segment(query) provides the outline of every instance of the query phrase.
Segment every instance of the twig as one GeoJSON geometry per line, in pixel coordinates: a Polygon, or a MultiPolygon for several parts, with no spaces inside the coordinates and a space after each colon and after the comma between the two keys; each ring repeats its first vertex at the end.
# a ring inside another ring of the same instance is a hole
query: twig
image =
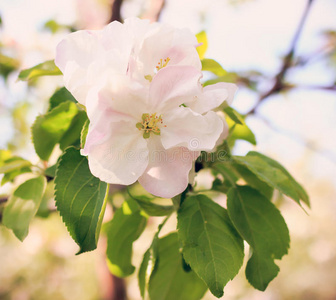
{"type": "Polygon", "coordinates": [[[154,20],[157,21],[161,18],[160,17],[165,5],[165,0],[161,0],[161,5],[160,5],[158,10],[154,17],[154,20]]]}
{"type": "Polygon", "coordinates": [[[1,197],[0,200],[0,204],[5,203],[8,201],[8,197],[1,197]]]}
{"type": "Polygon", "coordinates": [[[284,57],[283,64],[279,72],[274,79],[274,84],[270,90],[260,96],[259,100],[255,106],[247,114],[254,114],[257,108],[260,104],[264,100],[271,95],[277,93],[281,91],[286,87],[283,81],[288,69],[291,67],[297,43],[301,34],[306,20],[312,4],[314,0],[308,0],[306,7],[299,24],[292,41],[288,54],[284,57]]]}
{"type": "Polygon", "coordinates": [[[121,13],[121,8],[123,0],[114,0],[112,6],[112,12],[110,20],[110,22],[117,21],[122,22],[121,13]]]}

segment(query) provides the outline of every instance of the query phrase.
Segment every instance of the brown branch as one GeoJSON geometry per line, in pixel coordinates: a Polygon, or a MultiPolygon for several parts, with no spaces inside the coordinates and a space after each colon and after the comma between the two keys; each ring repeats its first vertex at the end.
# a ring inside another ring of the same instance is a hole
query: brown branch
{"type": "Polygon", "coordinates": [[[163,9],[165,5],[165,0],[151,0],[149,9],[142,15],[142,18],[147,19],[148,19],[154,22],[158,21],[161,15],[163,9]]]}
{"type": "Polygon", "coordinates": [[[290,67],[291,67],[296,49],[297,43],[301,34],[312,4],[314,0],[308,0],[306,7],[303,14],[296,31],[294,36],[289,50],[287,55],[283,58],[283,64],[279,72],[274,79],[274,83],[271,89],[265,93],[260,96],[259,100],[255,106],[247,114],[254,114],[256,110],[260,103],[273,94],[275,94],[283,90],[286,86],[284,83],[284,79],[287,72],[290,67]]]}
{"type": "Polygon", "coordinates": [[[0,200],[0,204],[5,203],[8,201],[8,197],[1,197],[0,200]]]}
{"type": "Polygon", "coordinates": [[[160,4],[159,8],[156,13],[154,17],[155,22],[156,21],[160,21],[159,20],[161,16],[161,14],[165,6],[165,0],[161,0],[161,6],[160,4]]]}
{"type": "Polygon", "coordinates": [[[123,1],[124,0],[114,0],[112,4],[112,10],[111,17],[109,22],[117,21],[122,22],[121,13],[121,8],[123,1]]]}

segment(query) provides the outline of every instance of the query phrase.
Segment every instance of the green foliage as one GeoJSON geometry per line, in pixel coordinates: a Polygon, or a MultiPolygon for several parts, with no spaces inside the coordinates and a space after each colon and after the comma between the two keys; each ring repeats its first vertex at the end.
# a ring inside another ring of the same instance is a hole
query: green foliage
{"type": "Polygon", "coordinates": [[[151,270],[147,271],[149,267],[149,263],[151,259],[151,248],[149,248],[145,253],[143,257],[143,259],[139,269],[138,278],[138,283],[140,291],[140,294],[144,300],[145,296],[145,294],[148,287],[148,285],[149,277],[153,270],[154,266],[153,266],[151,270]]]}
{"type": "Polygon", "coordinates": [[[244,124],[244,121],[241,115],[235,110],[231,107],[227,106],[224,110],[225,114],[235,123],[242,125],[244,124]]]}
{"type": "Polygon", "coordinates": [[[234,159],[237,163],[242,165],[248,168],[252,172],[261,180],[267,184],[271,187],[278,190],[282,193],[288,196],[294,200],[301,205],[300,200],[301,200],[309,206],[309,198],[307,194],[300,184],[292,177],[284,167],[277,162],[272,159],[257,152],[251,151],[245,157],[235,156],[234,159]]]}
{"type": "MultiPolygon", "coordinates": [[[[251,130],[246,124],[244,121],[241,125],[230,117],[233,117],[232,115],[228,118],[226,120],[230,129],[230,133],[228,138],[227,140],[230,147],[234,147],[233,146],[236,140],[244,140],[254,145],[256,145],[256,141],[255,136],[251,130]]],[[[239,122],[242,122],[241,118],[239,122]]],[[[236,114],[238,114],[237,111],[236,114]]]]}
{"type": "Polygon", "coordinates": [[[34,79],[43,76],[49,76],[54,75],[52,76],[58,75],[62,75],[62,74],[58,67],[55,65],[54,60],[50,60],[43,63],[37,65],[31,68],[23,70],[19,73],[18,79],[24,81],[26,81],[34,79]]]}
{"type": "Polygon", "coordinates": [[[268,256],[261,255],[257,252],[254,252],[247,263],[246,269],[245,271],[246,277],[250,284],[257,289],[263,291],[267,288],[268,284],[276,277],[280,269],[274,262],[272,258],[268,256]]]}
{"type": "Polygon", "coordinates": [[[104,201],[107,190],[107,184],[102,182],[91,174],[88,166],[88,162],[86,157],[80,155],[80,151],[73,147],[69,147],[60,158],[57,169],[55,181],[55,197],[57,209],[60,213],[65,224],[70,234],[74,240],[80,247],[78,254],[88,251],[96,249],[100,228],[100,224],[104,213],[106,200],[104,201]]]}
{"type": "Polygon", "coordinates": [[[151,274],[152,274],[155,268],[156,263],[158,256],[158,246],[159,234],[162,228],[167,221],[169,217],[169,216],[165,218],[165,219],[159,226],[150,246],[144,255],[143,260],[140,267],[138,275],[138,280],[140,291],[142,298],[146,298],[145,295],[148,289],[148,286],[151,274]]]}
{"type": "Polygon", "coordinates": [[[36,153],[38,154],[40,158],[47,161],[49,158],[56,144],[59,143],[62,150],[79,140],[81,130],[86,119],[86,113],[82,111],[71,101],[67,101],[60,104],[44,115],[37,117],[33,125],[32,130],[33,141],[36,153]]]}
{"type": "Polygon", "coordinates": [[[208,71],[216,75],[217,76],[225,76],[227,73],[220,64],[216,61],[212,59],[208,59],[204,58],[201,62],[202,62],[202,70],[204,71],[208,71]]]}
{"type": "Polygon", "coordinates": [[[260,279],[260,270],[267,267],[273,272],[269,272],[276,277],[275,268],[270,260],[277,259],[281,259],[283,255],[287,254],[289,246],[289,234],[288,229],[284,220],[280,213],[274,205],[270,201],[257,191],[247,186],[236,186],[229,191],[227,205],[230,218],[240,234],[249,244],[253,248],[252,260],[249,265],[249,270],[247,273],[247,278],[254,287],[259,289],[264,290],[273,278],[269,273],[264,274],[265,278],[260,279]]]}
{"type": "Polygon", "coordinates": [[[78,109],[78,113],[74,116],[68,129],[63,135],[59,142],[60,148],[63,152],[68,146],[72,145],[80,147],[80,138],[82,129],[86,121],[88,120],[86,112],[80,109],[78,109]]]}
{"type": "Polygon", "coordinates": [[[58,106],[60,104],[64,102],[69,101],[76,103],[78,102],[76,100],[69,91],[64,87],[61,88],[56,90],[49,100],[49,106],[48,111],[50,111],[54,108],[58,106]]]}
{"type": "Polygon", "coordinates": [[[233,279],[238,272],[243,262],[243,241],[234,228],[225,209],[217,204],[207,197],[203,195],[189,196],[184,200],[178,213],[178,229],[179,237],[182,243],[182,252],[185,260],[196,274],[205,281],[211,292],[217,297],[222,297],[224,287],[228,281],[233,279]]]}
{"type": "Polygon", "coordinates": [[[130,197],[137,202],[137,203],[140,207],[147,215],[152,216],[166,216],[171,214],[174,210],[174,206],[170,205],[160,205],[153,202],[151,202],[157,198],[150,198],[144,195],[140,195],[134,196],[129,193],[130,197]]]}
{"type": "Polygon", "coordinates": [[[84,124],[81,131],[80,138],[80,144],[82,149],[84,148],[86,140],[87,135],[89,130],[89,125],[90,123],[89,119],[87,119],[84,124]]]}
{"type": "Polygon", "coordinates": [[[135,267],[131,264],[132,254],[132,245],[135,240],[137,240],[145,228],[147,222],[147,218],[141,212],[136,202],[130,199],[130,200],[124,202],[121,208],[116,211],[113,218],[106,226],[107,239],[108,239],[106,255],[109,269],[115,275],[119,277],[124,277],[134,273],[135,267]]]}
{"type": "Polygon", "coordinates": [[[183,263],[182,256],[179,250],[179,243],[177,233],[172,233],[167,236],[158,240],[157,247],[157,254],[158,258],[155,265],[154,270],[149,281],[148,290],[149,298],[154,300],[158,299],[163,300],[177,299],[175,300],[194,300],[201,299],[207,289],[207,288],[203,281],[192,271],[186,272],[183,267],[183,263]]]}
{"type": "Polygon", "coordinates": [[[230,162],[224,165],[227,168],[236,174],[237,178],[241,178],[250,186],[256,189],[268,199],[272,199],[271,198],[273,194],[273,188],[268,185],[268,184],[261,180],[252,172],[246,167],[242,165],[238,164],[234,162],[230,162]]]}
{"type": "Polygon", "coordinates": [[[18,60],[3,54],[0,51],[0,75],[4,76],[6,79],[9,74],[17,69],[18,69],[20,64],[18,60]]]}
{"type": "Polygon", "coordinates": [[[1,185],[2,185],[8,182],[12,182],[17,176],[22,174],[25,173],[31,172],[31,166],[32,164],[28,161],[20,157],[15,156],[9,158],[2,161],[0,159],[0,173],[3,173],[4,175],[1,181],[1,185]]]}
{"type": "Polygon", "coordinates": [[[207,36],[205,31],[200,31],[196,36],[196,37],[198,41],[201,45],[200,45],[196,48],[198,53],[201,60],[203,59],[207,50],[208,46],[207,36]]]}
{"type": "Polygon", "coordinates": [[[42,176],[41,176],[28,180],[22,184],[15,190],[13,194],[9,199],[3,213],[3,219],[2,221],[5,226],[13,230],[13,232],[17,238],[23,241],[28,234],[29,225],[32,219],[35,215],[39,207],[46,185],[46,179],[42,176]]]}

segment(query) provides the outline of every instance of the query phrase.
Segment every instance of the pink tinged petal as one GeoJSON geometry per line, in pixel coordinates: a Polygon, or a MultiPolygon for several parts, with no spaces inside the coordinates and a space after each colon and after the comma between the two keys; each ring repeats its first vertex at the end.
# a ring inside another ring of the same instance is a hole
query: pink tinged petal
{"type": "Polygon", "coordinates": [[[70,34],[57,45],[56,52],[55,63],[64,74],[67,63],[71,61],[75,62],[78,67],[87,68],[97,54],[102,50],[99,46],[95,32],[86,31],[82,30],[70,34]]]}
{"type": "Polygon", "coordinates": [[[134,183],[143,173],[147,167],[148,163],[148,152],[147,141],[142,136],[134,124],[127,122],[110,123],[111,129],[111,135],[102,143],[95,141],[97,145],[93,145],[90,140],[98,137],[94,135],[88,135],[87,142],[90,146],[85,145],[85,149],[82,151],[82,155],[88,155],[89,167],[92,174],[107,183],[128,185],[134,183]]]}
{"type": "Polygon", "coordinates": [[[227,106],[231,104],[233,100],[234,95],[237,89],[237,85],[230,83],[218,83],[204,87],[202,92],[198,96],[194,97],[193,101],[185,104],[192,109],[192,110],[201,114],[205,113],[218,107],[225,101],[225,105],[227,106]]]}
{"type": "Polygon", "coordinates": [[[117,115],[118,114],[119,118],[129,119],[132,118],[137,122],[141,121],[142,114],[148,112],[148,88],[133,80],[126,76],[109,76],[105,85],[99,92],[99,100],[106,109],[112,112],[117,115]]]}
{"type": "Polygon", "coordinates": [[[216,143],[215,147],[221,145],[228,136],[229,132],[229,127],[225,119],[225,116],[221,112],[217,112],[217,113],[221,119],[223,123],[223,130],[221,134],[216,143]]]}
{"type": "Polygon", "coordinates": [[[123,33],[118,31],[122,25],[116,22],[110,25],[107,29],[95,31],[78,31],[69,35],[57,45],[55,62],[64,75],[65,86],[81,104],[85,105],[88,91],[93,86],[99,83],[100,80],[105,77],[107,72],[126,74],[128,64],[128,60],[132,45],[130,39],[128,42],[123,33]],[[111,40],[115,39],[117,42],[113,44],[111,40]]]}
{"type": "Polygon", "coordinates": [[[175,147],[185,147],[193,151],[212,151],[223,130],[223,122],[219,116],[215,112],[211,111],[204,115],[193,112],[190,108],[180,107],[179,108],[171,111],[163,115],[163,121],[166,126],[161,128],[161,134],[163,147],[167,149],[175,147]]]}
{"type": "Polygon", "coordinates": [[[189,66],[174,66],[170,67],[168,66],[159,71],[151,83],[149,91],[149,100],[154,109],[161,111],[169,110],[177,107],[182,104],[195,95],[199,94],[201,87],[199,81],[202,75],[201,71],[189,66]]]}
{"type": "Polygon", "coordinates": [[[197,41],[196,37],[187,29],[177,29],[171,26],[159,24],[155,29],[148,32],[144,38],[142,44],[139,48],[138,53],[136,49],[134,54],[138,57],[137,64],[137,68],[133,68],[135,73],[134,77],[139,78],[149,75],[154,76],[157,71],[156,68],[162,59],[162,65],[165,59],[169,59],[166,66],[183,65],[196,67],[201,72],[201,63],[196,49],[197,41]]]}
{"type": "Polygon", "coordinates": [[[165,150],[162,146],[159,137],[151,137],[148,141],[148,146],[150,150],[149,163],[147,168],[143,175],[139,177],[139,182],[146,190],[154,195],[161,197],[168,198],[174,197],[184,191],[188,184],[189,174],[195,159],[199,156],[200,152],[194,152],[182,147],[165,150]]]}

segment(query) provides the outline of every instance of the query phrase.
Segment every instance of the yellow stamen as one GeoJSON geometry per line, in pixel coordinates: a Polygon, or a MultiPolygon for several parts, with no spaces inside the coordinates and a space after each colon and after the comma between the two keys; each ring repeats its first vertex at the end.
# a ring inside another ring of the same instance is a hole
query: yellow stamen
{"type": "Polygon", "coordinates": [[[165,59],[160,59],[160,61],[158,63],[156,67],[157,71],[158,71],[163,68],[167,66],[167,65],[170,60],[170,58],[168,57],[165,59]]]}
{"type": "MultiPolygon", "coordinates": [[[[157,113],[151,114],[146,113],[142,115],[142,122],[138,122],[136,125],[137,128],[144,131],[143,136],[144,138],[148,138],[150,137],[150,133],[152,133],[156,135],[160,135],[160,127],[162,123],[163,125],[162,115],[157,116],[157,113]]],[[[166,127],[165,124],[164,127],[166,127]]]]}

